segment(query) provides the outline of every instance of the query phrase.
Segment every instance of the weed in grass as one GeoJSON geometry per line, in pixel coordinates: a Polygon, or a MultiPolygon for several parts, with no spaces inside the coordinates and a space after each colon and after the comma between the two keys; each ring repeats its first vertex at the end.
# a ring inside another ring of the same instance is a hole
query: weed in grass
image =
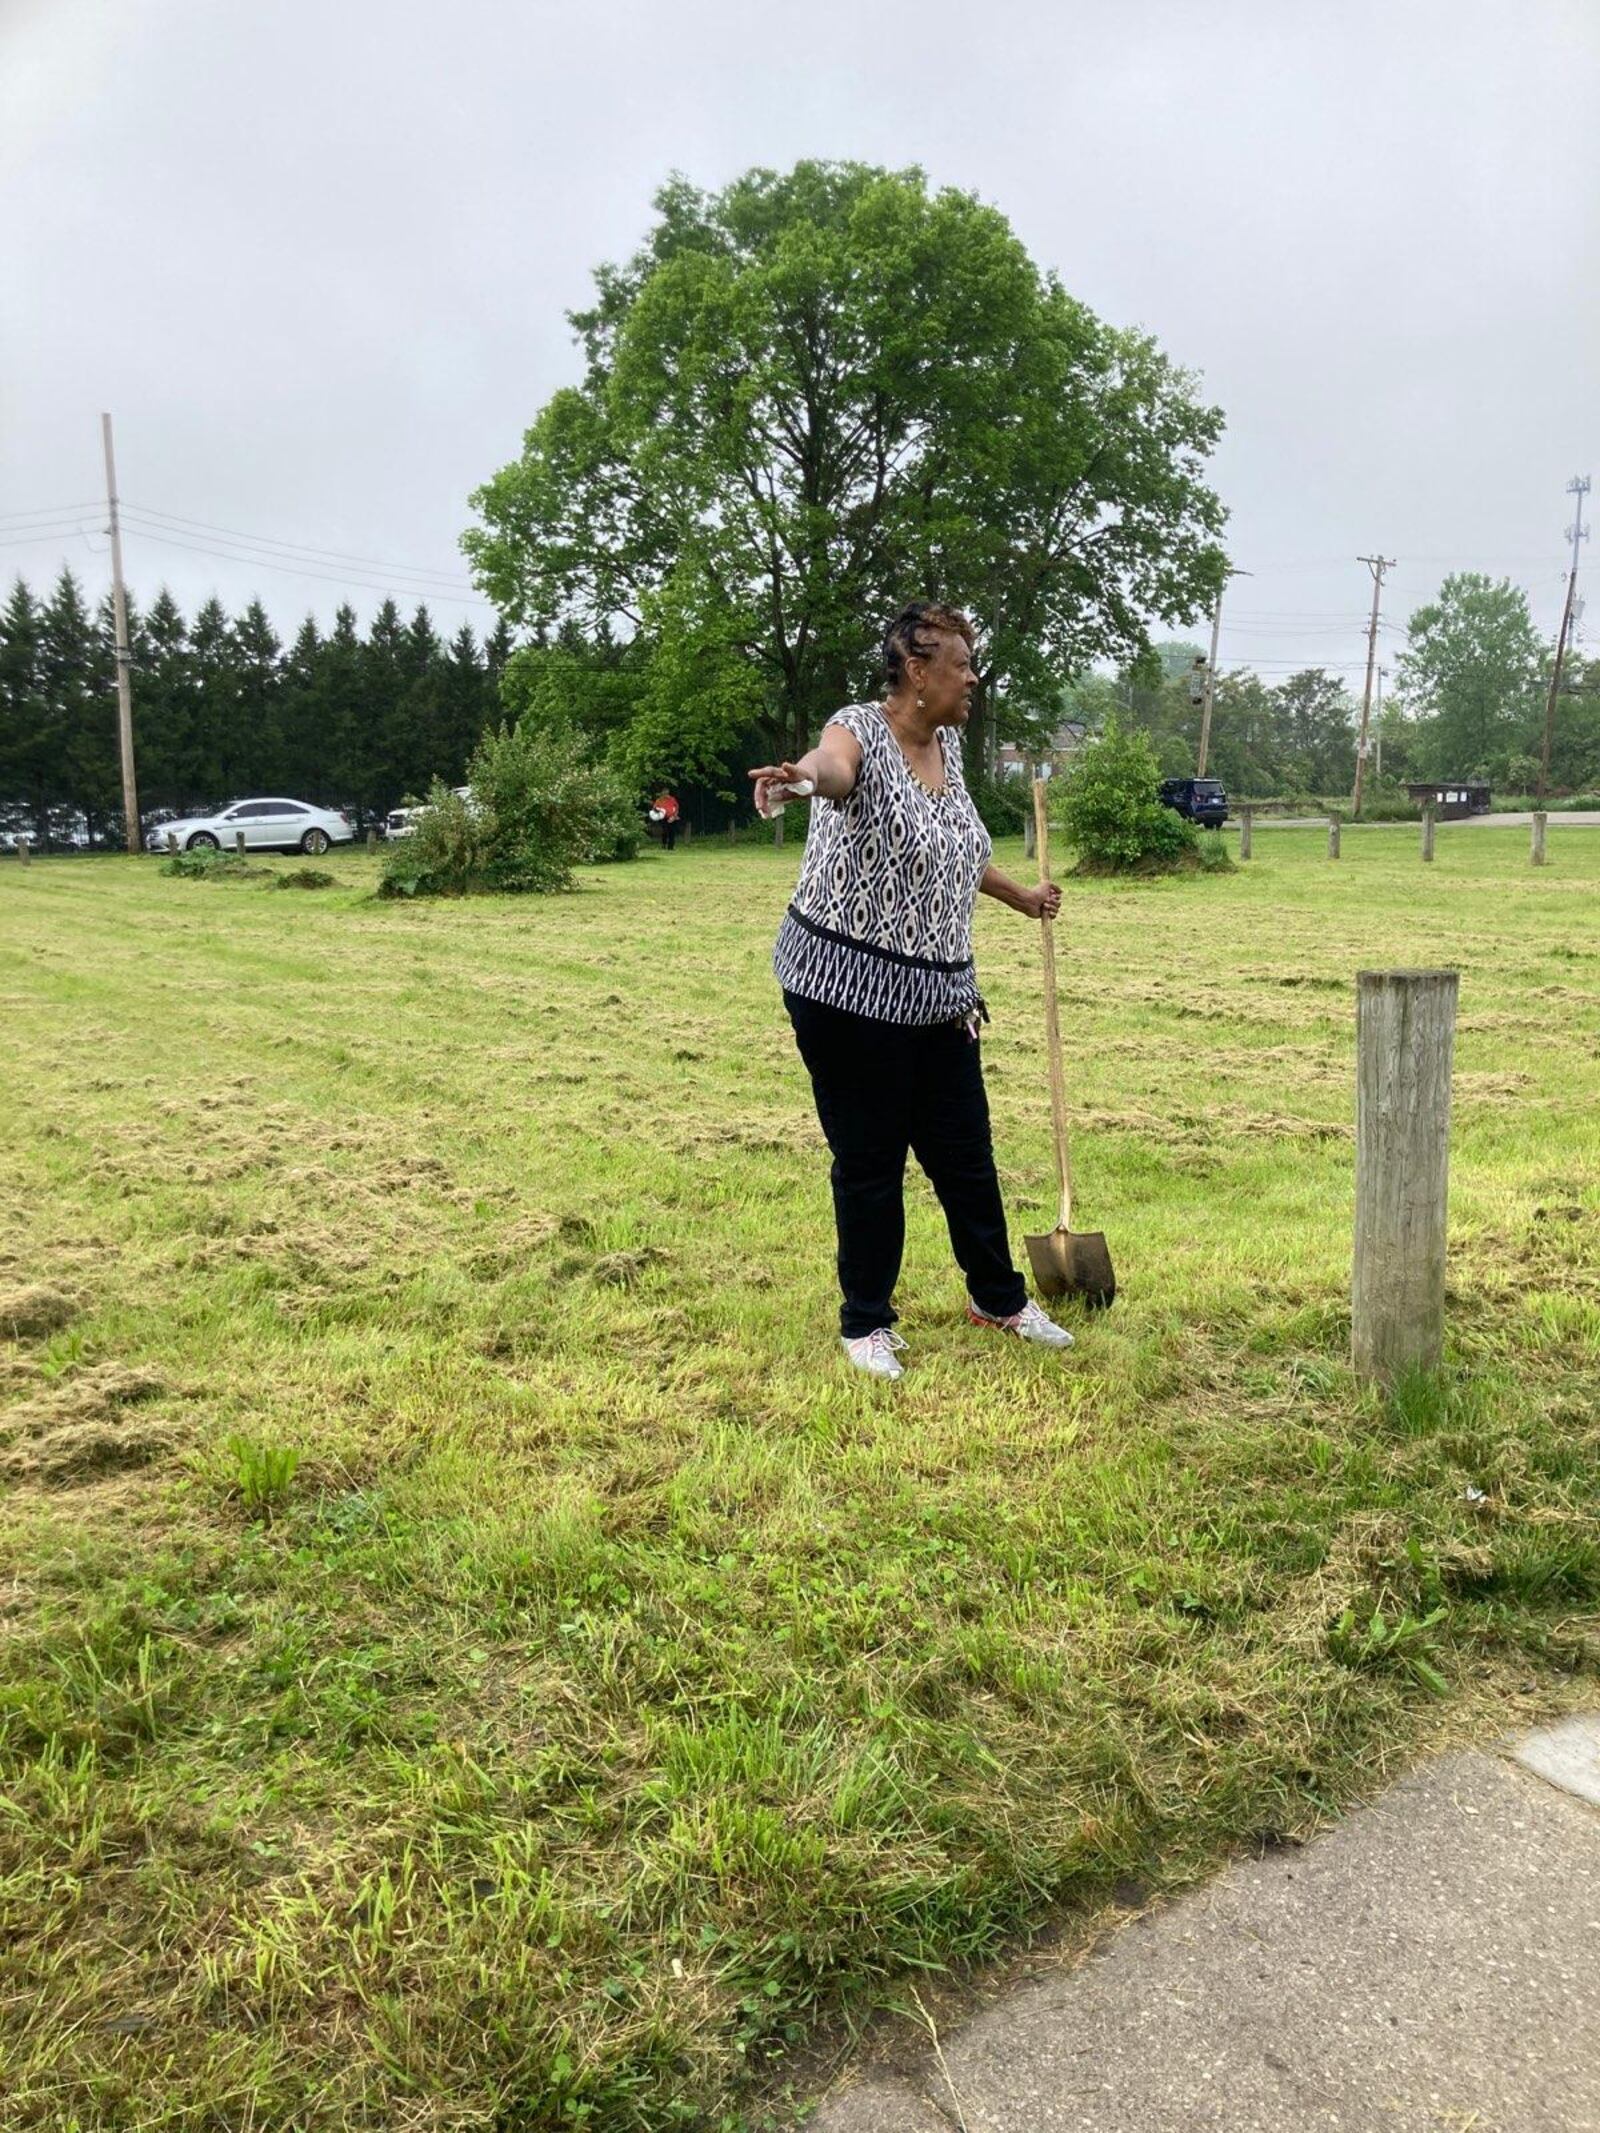
{"type": "Polygon", "coordinates": [[[299,1450],[286,1446],[262,1443],[240,1436],[228,1439],[226,1448],[233,1462],[235,1490],[246,1512],[269,1520],[285,1501],[301,1459],[299,1450]]]}
{"type": "Polygon", "coordinates": [[[1342,1664],[1353,1668],[1394,1667],[1440,1698],[1449,1696],[1449,1683],[1428,1655],[1433,1643],[1433,1632],[1447,1617],[1449,1609],[1440,1605],[1421,1618],[1405,1612],[1390,1619],[1379,1605],[1364,1621],[1348,1608],[1328,1631],[1329,1652],[1342,1664]]]}

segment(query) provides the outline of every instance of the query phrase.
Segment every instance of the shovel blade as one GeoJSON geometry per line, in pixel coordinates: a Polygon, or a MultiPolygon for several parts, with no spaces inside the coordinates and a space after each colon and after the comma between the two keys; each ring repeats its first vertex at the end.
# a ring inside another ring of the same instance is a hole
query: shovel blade
{"type": "Polygon", "coordinates": [[[1047,1300],[1076,1295],[1090,1309],[1108,1308],[1116,1294],[1116,1281],[1104,1233],[1074,1233],[1059,1227],[1049,1233],[1024,1238],[1038,1293],[1047,1300]]]}

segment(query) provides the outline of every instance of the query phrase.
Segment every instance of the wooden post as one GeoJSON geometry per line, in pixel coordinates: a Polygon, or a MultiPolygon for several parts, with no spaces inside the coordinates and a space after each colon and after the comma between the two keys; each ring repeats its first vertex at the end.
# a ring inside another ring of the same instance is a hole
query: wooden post
{"type": "Polygon", "coordinates": [[[1253,807],[1243,806],[1240,815],[1240,835],[1239,856],[1241,861],[1249,860],[1252,856],[1253,807]]]}
{"type": "Polygon", "coordinates": [[[374,827],[369,827],[366,833],[366,847],[369,854],[376,853],[378,846],[378,833],[374,827]]]}
{"type": "Polygon", "coordinates": [[[1547,862],[1546,842],[1547,814],[1545,810],[1535,810],[1532,817],[1531,852],[1531,863],[1535,866],[1544,866],[1547,862]]]}
{"type": "Polygon", "coordinates": [[[1434,1369],[1440,1360],[1443,1335],[1450,1096],[1459,973],[1450,970],[1360,971],[1357,980],[1356,1192],[1352,1300],[1352,1364],[1359,1378],[1387,1383],[1409,1368],[1434,1369]]]}
{"type": "Polygon", "coordinates": [[[1037,832],[1034,811],[1030,808],[1024,819],[1023,829],[1024,847],[1024,857],[1031,861],[1036,857],[1037,847],[1037,832]]]}
{"type": "Polygon", "coordinates": [[[236,829],[234,836],[234,841],[236,854],[241,857],[245,856],[246,847],[245,832],[241,829],[236,829]]]}
{"type": "Polygon", "coordinates": [[[1434,858],[1435,828],[1435,811],[1432,803],[1425,803],[1423,808],[1421,838],[1421,857],[1424,862],[1432,862],[1434,858]]]}
{"type": "Polygon", "coordinates": [[[727,836],[730,846],[735,844],[737,840],[737,826],[735,821],[730,819],[727,828],[727,836]]]}
{"type": "Polygon", "coordinates": [[[24,867],[28,865],[30,856],[30,840],[27,834],[21,833],[15,839],[19,860],[24,867]]]}
{"type": "Polygon", "coordinates": [[[178,839],[176,833],[168,831],[165,837],[165,846],[169,853],[177,853],[179,849],[178,839]]]}
{"type": "Polygon", "coordinates": [[[1329,817],[1328,824],[1328,856],[1330,860],[1340,859],[1340,847],[1341,827],[1338,817],[1329,817]]]}

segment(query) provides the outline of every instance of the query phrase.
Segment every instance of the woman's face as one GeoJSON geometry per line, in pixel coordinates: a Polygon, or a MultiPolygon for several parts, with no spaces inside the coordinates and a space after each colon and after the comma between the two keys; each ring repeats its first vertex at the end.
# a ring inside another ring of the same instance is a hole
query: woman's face
{"type": "Polygon", "coordinates": [[[939,633],[933,654],[928,660],[907,662],[917,691],[936,724],[963,728],[970,714],[972,693],[979,682],[965,638],[952,631],[939,633]]]}

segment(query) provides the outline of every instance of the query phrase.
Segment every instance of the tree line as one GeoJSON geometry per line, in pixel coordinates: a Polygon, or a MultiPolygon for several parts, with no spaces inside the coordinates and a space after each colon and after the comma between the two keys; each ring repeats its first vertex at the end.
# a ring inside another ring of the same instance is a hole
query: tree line
{"type": "MultiPolygon", "coordinates": [[[[310,617],[286,645],[258,599],[233,616],[213,597],[188,620],[164,587],[147,607],[128,601],[140,812],[214,807],[250,793],[279,794],[349,809],[358,820],[373,819],[438,778],[457,783],[483,730],[500,718],[500,680],[513,644],[503,623],[481,641],[468,624],[443,637],[423,605],[408,617],[386,599],[363,633],[352,608],[342,604],[325,634],[310,617]]],[[[40,597],[19,577],[0,616],[0,802],[41,840],[65,818],[82,817],[92,841],[121,841],[121,786],[115,710],[115,654],[110,598],[92,607],[69,569],[40,597]]]]}
{"type": "MultiPolygon", "coordinates": [[[[1390,688],[1373,713],[1368,789],[1393,789],[1412,781],[1481,780],[1505,793],[1531,793],[1539,773],[1552,651],[1535,629],[1523,589],[1476,573],[1457,573],[1410,615],[1404,646],[1389,652],[1390,688]]],[[[1214,691],[1208,770],[1238,796],[1336,797],[1353,789],[1361,690],[1326,668],[1308,668],[1274,683],[1244,668],[1219,672],[1214,691]]],[[[1193,774],[1200,719],[1201,647],[1173,639],[1111,676],[1093,674],[1064,692],[1069,714],[1094,732],[1110,713],[1149,736],[1164,775],[1193,774]]],[[[1549,771],[1555,793],[1600,790],[1600,660],[1570,657],[1556,709],[1549,771]]]]}

